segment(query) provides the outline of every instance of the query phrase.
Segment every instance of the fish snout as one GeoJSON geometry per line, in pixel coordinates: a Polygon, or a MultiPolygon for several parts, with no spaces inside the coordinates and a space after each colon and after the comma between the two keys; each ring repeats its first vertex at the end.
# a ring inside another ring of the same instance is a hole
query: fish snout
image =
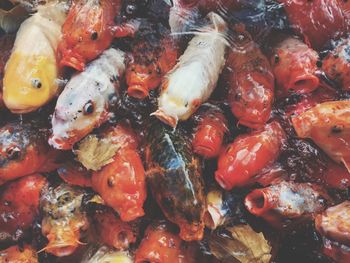
{"type": "Polygon", "coordinates": [[[63,150],[68,150],[72,149],[73,145],[70,141],[68,137],[67,139],[57,136],[58,135],[51,135],[48,141],[49,145],[50,145],[56,149],[63,150]]]}
{"type": "Polygon", "coordinates": [[[134,85],[129,86],[127,91],[129,96],[136,98],[141,100],[147,98],[149,94],[149,92],[148,88],[143,85],[138,84],[134,84],[134,85]]]}
{"type": "Polygon", "coordinates": [[[86,60],[84,57],[77,53],[69,49],[70,50],[65,50],[61,52],[62,56],[60,60],[59,64],[61,68],[65,67],[69,67],[81,72],[82,71],[85,69],[86,60]]]}

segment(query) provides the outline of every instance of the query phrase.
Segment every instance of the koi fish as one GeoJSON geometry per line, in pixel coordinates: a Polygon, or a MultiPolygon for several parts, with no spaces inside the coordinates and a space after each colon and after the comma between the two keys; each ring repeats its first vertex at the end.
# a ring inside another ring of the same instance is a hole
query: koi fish
{"type": "Polygon", "coordinates": [[[115,248],[119,250],[124,250],[128,249],[130,245],[136,241],[137,229],[130,224],[123,221],[119,218],[111,211],[108,211],[104,213],[96,213],[93,217],[95,227],[98,238],[100,242],[109,246],[115,248]]]}
{"type": "Polygon", "coordinates": [[[176,224],[180,227],[180,237],[185,241],[198,240],[203,238],[204,224],[203,219],[205,211],[205,199],[199,159],[193,155],[192,148],[187,135],[180,128],[174,131],[158,122],[156,122],[150,127],[147,139],[148,144],[146,151],[147,179],[154,197],[168,220],[176,224]]]}
{"type": "Polygon", "coordinates": [[[59,44],[58,49],[59,62],[60,66],[68,66],[82,72],[85,68],[85,64],[95,59],[106,49],[110,46],[115,35],[120,32],[118,31],[114,21],[115,17],[120,14],[122,3],[120,0],[115,1],[109,0],[81,0],[77,1],[74,1],[62,28],[62,39],[59,44]]]}
{"type": "Polygon", "coordinates": [[[215,173],[215,179],[223,189],[230,190],[235,187],[243,187],[254,183],[256,178],[254,177],[265,167],[276,161],[281,151],[282,145],[286,139],[286,135],[280,124],[277,122],[273,122],[266,125],[263,129],[252,132],[249,134],[238,136],[227,148],[220,156],[218,160],[218,167],[215,173]]]}
{"type": "Polygon", "coordinates": [[[203,104],[203,105],[194,116],[197,125],[194,132],[192,143],[193,148],[194,152],[206,158],[212,158],[218,156],[220,151],[223,144],[224,136],[228,129],[228,122],[220,108],[210,104],[203,104]]]}
{"type": "Polygon", "coordinates": [[[38,263],[38,257],[36,252],[35,249],[28,245],[23,246],[25,247],[20,247],[17,245],[8,248],[0,251],[0,262],[24,263],[38,263]]]}
{"type": "Polygon", "coordinates": [[[55,170],[59,165],[58,159],[59,155],[59,152],[49,147],[47,143],[47,139],[49,135],[49,130],[43,127],[34,121],[28,122],[24,122],[14,121],[16,122],[11,122],[0,128],[0,185],[7,181],[9,181],[29,174],[41,172],[50,172],[55,170]]]}
{"type": "Polygon", "coordinates": [[[350,145],[349,143],[350,113],[349,109],[350,105],[350,101],[330,101],[319,104],[307,111],[299,115],[292,118],[293,126],[299,138],[310,138],[336,162],[343,163],[350,172],[350,145]]]}
{"type": "Polygon", "coordinates": [[[310,217],[322,211],[326,208],[326,204],[329,199],[328,195],[318,186],[307,183],[282,182],[262,189],[256,189],[254,190],[246,196],[244,203],[249,212],[264,219],[277,228],[283,226],[286,220],[310,217]]]}
{"type": "Polygon", "coordinates": [[[312,1],[304,0],[277,0],[282,4],[283,4],[289,20],[294,31],[303,36],[306,43],[317,50],[321,49],[324,45],[326,43],[332,39],[335,39],[347,32],[347,26],[345,17],[339,4],[340,1],[328,0],[316,0],[312,1]]]}
{"type": "MultiPolygon", "coordinates": [[[[3,186],[0,196],[0,239],[7,239],[15,241],[16,240],[23,235],[23,233],[31,227],[35,219],[39,214],[39,202],[42,189],[47,185],[47,179],[39,174],[32,174],[13,181],[3,186]]],[[[1,255],[0,257],[0,263],[1,261],[1,255]]]]}
{"type": "Polygon", "coordinates": [[[95,191],[100,194],[103,200],[116,211],[117,211],[123,221],[131,221],[144,215],[143,204],[147,195],[146,189],[145,172],[141,158],[137,150],[138,142],[136,135],[129,127],[120,124],[108,131],[101,137],[111,137],[111,144],[117,144],[119,148],[117,152],[110,163],[105,166],[99,171],[93,172],[92,179],[92,186],[95,191]]]}
{"type": "Polygon", "coordinates": [[[61,36],[61,27],[64,21],[66,15],[64,5],[54,2],[43,6],[39,6],[37,12],[22,23],[17,35],[11,55],[6,65],[3,83],[3,99],[6,106],[12,113],[26,113],[34,111],[43,106],[56,96],[59,91],[58,79],[59,75],[55,53],[61,36]]]}
{"type": "Polygon", "coordinates": [[[270,59],[277,85],[277,94],[281,96],[287,96],[290,92],[303,93],[309,93],[317,89],[320,83],[319,79],[316,74],[318,69],[317,65],[319,61],[318,53],[314,50],[310,48],[300,40],[294,37],[288,37],[279,43],[274,47],[274,51],[270,59]]]}
{"type": "Polygon", "coordinates": [[[126,80],[128,87],[127,91],[129,96],[141,99],[148,97],[149,91],[158,88],[161,82],[162,77],[175,66],[178,56],[178,49],[177,45],[171,36],[170,36],[168,31],[159,24],[156,26],[152,26],[147,22],[145,22],[146,25],[140,27],[133,41],[132,48],[132,60],[128,63],[126,71],[126,80]]]}
{"type": "Polygon", "coordinates": [[[135,257],[135,263],[150,262],[155,262],[164,263],[168,262],[179,263],[189,262],[190,259],[184,257],[184,252],[182,246],[182,241],[179,237],[174,231],[168,223],[160,221],[149,226],[146,230],[144,238],[143,238],[139,247],[136,252],[135,257]]]}
{"type": "Polygon", "coordinates": [[[176,127],[179,120],[183,121],[188,119],[197,109],[203,103],[208,99],[216,86],[217,81],[225,63],[225,54],[227,43],[225,39],[225,35],[227,28],[226,22],[218,15],[214,13],[210,13],[207,17],[209,24],[205,27],[201,28],[199,33],[191,40],[184,54],[179,59],[176,65],[164,78],[158,103],[158,110],[152,114],[168,125],[176,127]]]}
{"type": "Polygon", "coordinates": [[[217,189],[211,189],[207,194],[207,209],[204,219],[206,227],[207,227],[213,230],[221,226],[226,225],[236,220],[241,218],[242,214],[242,209],[241,205],[243,201],[241,197],[238,194],[230,192],[217,189]]]}
{"type": "Polygon", "coordinates": [[[339,40],[336,45],[334,50],[330,51],[328,55],[322,60],[322,68],[328,78],[336,83],[342,89],[346,91],[350,91],[350,76],[349,78],[350,70],[350,39],[348,38],[339,40]]]}
{"type": "Polygon", "coordinates": [[[342,263],[349,262],[350,258],[350,224],[349,226],[350,218],[350,201],[344,201],[344,202],[335,206],[330,207],[321,214],[318,215],[315,220],[315,226],[319,234],[321,234],[323,239],[323,253],[331,258],[337,262],[342,263]]]}
{"type": "Polygon", "coordinates": [[[59,257],[71,255],[77,248],[81,242],[79,241],[81,232],[85,230],[89,227],[89,222],[87,217],[81,207],[83,198],[85,192],[79,188],[73,187],[66,184],[62,184],[56,187],[50,187],[41,195],[40,205],[43,217],[42,222],[42,233],[48,240],[48,244],[40,251],[45,251],[59,257]]]}
{"type": "Polygon", "coordinates": [[[125,251],[118,251],[105,246],[92,245],[86,252],[83,257],[81,263],[134,263],[133,258],[129,252],[125,251]]]}
{"type": "Polygon", "coordinates": [[[98,59],[90,63],[84,71],[73,76],[66,86],[64,90],[58,98],[54,114],[52,120],[53,133],[49,140],[49,144],[58,149],[66,150],[71,149],[74,144],[91,132],[94,128],[98,127],[109,119],[111,110],[117,99],[121,77],[125,69],[124,61],[125,57],[124,52],[111,48],[103,53],[98,59]]]}
{"type": "Polygon", "coordinates": [[[231,48],[226,64],[227,68],[226,72],[229,89],[228,99],[231,106],[231,110],[234,115],[242,125],[252,128],[258,128],[263,126],[269,120],[274,98],[274,77],[268,59],[264,56],[259,47],[252,39],[249,33],[246,31],[244,26],[238,25],[234,27],[232,37],[233,46],[231,48]]]}

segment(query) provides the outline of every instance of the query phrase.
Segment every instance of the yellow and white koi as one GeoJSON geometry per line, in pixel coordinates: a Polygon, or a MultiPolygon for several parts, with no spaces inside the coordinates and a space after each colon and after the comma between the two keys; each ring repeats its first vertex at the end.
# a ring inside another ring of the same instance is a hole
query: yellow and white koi
{"type": "Polygon", "coordinates": [[[3,83],[3,98],[6,106],[12,113],[25,113],[34,111],[49,102],[57,93],[59,88],[58,81],[58,69],[56,59],[56,51],[61,35],[61,27],[64,22],[66,16],[65,5],[54,2],[43,6],[38,7],[38,11],[22,23],[17,34],[12,53],[6,65],[3,83]]]}

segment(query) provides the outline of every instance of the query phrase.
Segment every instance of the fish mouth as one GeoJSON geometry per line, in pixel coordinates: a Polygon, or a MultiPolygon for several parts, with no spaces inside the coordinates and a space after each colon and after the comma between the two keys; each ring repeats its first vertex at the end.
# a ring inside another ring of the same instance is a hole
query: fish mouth
{"type": "Polygon", "coordinates": [[[293,78],[289,84],[289,89],[292,89],[298,92],[299,93],[307,93],[311,92],[317,88],[318,88],[320,82],[318,77],[312,74],[301,74],[303,75],[299,75],[293,78]]]}
{"type": "Polygon", "coordinates": [[[255,190],[246,196],[245,201],[245,205],[249,212],[255,215],[261,215],[263,214],[270,209],[270,206],[268,198],[263,191],[259,190],[255,190]]]}
{"type": "MultiPolygon", "coordinates": [[[[20,105],[14,101],[13,101],[10,99],[4,99],[4,101],[3,101],[7,109],[9,109],[12,113],[17,114],[22,114],[32,112],[36,110],[42,106],[42,105],[37,106],[33,106],[25,105],[24,104],[20,105]]],[[[1,106],[1,101],[0,104],[1,106]]]]}
{"type": "Polygon", "coordinates": [[[136,85],[129,86],[127,91],[129,96],[133,97],[137,99],[146,99],[144,98],[148,97],[149,93],[147,88],[141,85],[137,84],[134,84],[136,85]]]}
{"type": "Polygon", "coordinates": [[[51,135],[48,141],[49,145],[50,145],[54,148],[60,150],[70,150],[72,149],[74,144],[75,144],[75,141],[73,137],[64,139],[60,137],[53,135],[51,135]]]}
{"type": "Polygon", "coordinates": [[[70,67],[78,71],[83,71],[85,68],[85,62],[86,62],[84,58],[78,54],[71,54],[74,52],[70,51],[66,51],[59,64],[61,68],[67,66],[65,67],[70,67]]]}
{"type": "Polygon", "coordinates": [[[218,152],[218,150],[214,147],[216,146],[212,147],[209,145],[202,145],[197,144],[194,148],[195,153],[196,153],[200,155],[205,157],[206,158],[212,158],[216,156],[218,152]]]}
{"type": "Polygon", "coordinates": [[[157,111],[151,114],[151,116],[155,116],[156,117],[161,121],[166,124],[172,127],[172,128],[176,128],[178,120],[177,117],[174,117],[166,114],[162,109],[158,109],[157,111]]]}

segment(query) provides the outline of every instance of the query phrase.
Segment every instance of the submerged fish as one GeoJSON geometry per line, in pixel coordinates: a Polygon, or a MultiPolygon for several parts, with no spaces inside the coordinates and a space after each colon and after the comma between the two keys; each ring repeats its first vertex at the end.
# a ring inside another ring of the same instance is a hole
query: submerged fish
{"type": "Polygon", "coordinates": [[[120,14],[122,4],[122,0],[80,0],[78,1],[73,1],[73,4],[65,21],[62,30],[63,37],[58,47],[58,53],[60,60],[60,66],[69,66],[79,71],[83,71],[87,62],[94,60],[97,57],[106,49],[110,46],[116,32],[117,28],[114,21],[116,16],[120,14]]]}
{"type": "Polygon", "coordinates": [[[71,149],[74,144],[91,132],[94,128],[98,127],[109,119],[112,106],[116,103],[120,83],[120,79],[124,72],[125,68],[125,57],[124,52],[116,49],[110,48],[103,53],[98,59],[90,63],[84,71],[73,76],[58,99],[52,121],[53,133],[49,140],[49,142],[53,147],[66,150],[71,149]]]}
{"type": "Polygon", "coordinates": [[[225,63],[225,53],[227,45],[226,36],[227,24],[217,13],[210,13],[207,17],[209,24],[199,30],[199,31],[190,42],[184,54],[179,59],[178,63],[164,78],[158,103],[158,110],[152,114],[170,126],[176,127],[179,120],[187,120],[197,109],[200,105],[208,99],[216,86],[217,81],[225,63]]]}
{"type": "Polygon", "coordinates": [[[230,104],[233,115],[238,119],[239,123],[250,128],[256,128],[263,127],[270,117],[274,96],[274,76],[268,60],[254,41],[243,25],[239,24],[234,26],[231,35],[233,44],[231,47],[226,64],[226,71],[229,90],[228,100],[230,104]]]}
{"type": "Polygon", "coordinates": [[[58,167],[58,163],[56,163],[58,155],[57,151],[49,147],[47,141],[49,134],[49,130],[40,126],[39,124],[33,121],[31,122],[21,122],[17,121],[15,122],[11,122],[0,128],[0,185],[7,181],[12,180],[27,175],[38,172],[49,172],[54,170],[58,167]]]}
{"type": "Polygon", "coordinates": [[[326,192],[320,186],[307,183],[298,183],[283,181],[277,184],[274,184],[268,187],[260,189],[255,189],[246,196],[244,203],[248,211],[253,214],[264,219],[275,227],[278,228],[282,226],[289,221],[301,218],[311,218],[318,213],[323,211],[326,207],[329,198],[326,192]]]}
{"type": "Polygon", "coordinates": [[[309,47],[296,37],[287,37],[287,38],[278,43],[273,49],[275,49],[270,59],[277,85],[277,94],[279,97],[288,95],[293,92],[301,94],[304,93],[310,93],[319,87],[320,81],[317,75],[318,67],[317,67],[319,58],[317,52],[309,47]]]}
{"type": "Polygon", "coordinates": [[[47,103],[57,94],[59,89],[58,80],[58,70],[56,58],[56,51],[61,35],[61,26],[63,23],[66,15],[64,5],[54,2],[37,8],[39,11],[23,22],[17,34],[12,53],[6,65],[3,83],[3,97],[6,107],[14,113],[25,113],[34,111],[47,103]]]}
{"type": "Polygon", "coordinates": [[[174,263],[178,263],[191,262],[190,258],[185,258],[183,242],[174,230],[174,228],[168,223],[164,221],[154,223],[147,227],[144,238],[142,240],[140,245],[135,254],[135,263],[152,262],[166,263],[169,262],[174,263]]]}
{"type": "Polygon", "coordinates": [[[82,189],[65,184],[62,184],[56,187],[49,187],[43,194],[40,201],[40,205],[42,212],[43,219],[42,220],[42,234],[48,239],[48,243],[42,250],[59,257],[70,255],[75,251],[81,242],[79,241],[80,237],[80,232],[87,229],[89,225],[88,219],[82,208],[82,201],[85,193],[82,189]]]}
{"type": "Polygon", "coordinates": [[[176,63],[178,56],[178,47],[173,38],[168,34],[171,32],[159,23],[153,27],[148,21],[141,25],[136,35],[132,45],[132,59],[128,64],[126,72],[126,80],[128,87],[128,95],[139,99],[143,99],[149,96],[149,91],[158,88],[164,75],[173,68],[176,63]]]}
{"type": "Polygon", "coordinates": [[[205,199],[199,159],[193,154],[189,140],[183,130],[179,129],[172,131],[160,123],[156,122],[149,130],[148,139],[148,144],[146,152],[146,163],[148,167],[147,175],[147,179],[154,196],[159,205],[162,209],[167,219],[180,226],[180,237],[186,241],[199,240],[203,237],[204,225],[203,219],[205,210],[205,199]]]}
{"type": "Polygon", "coordinates": [[[18,238],[22,237],[23,233],[31,227],[35,219],[39,214],[39,202],[41,191],[47,183],[47,179],[39,174],[32,174],[13,181],[3,186],[0,196],[0,240],[17,241],[18,238]]]}
{"type": "Polygon", "coordinates": [[[147,196],[144,167],[140,156],[137,150],[138,144],[138,140],[134,131],[127,125],[119,124],[109,130],[100,137],[109,139],[111,144],[116,144],[118,148],[110,163],[106,165],[99,171],[93,172],[92,179],[92,186],[95,191],[98,192],[107,204],[117,211],[123,221],[131,221],[144,215],[143,204],[147,196]]]}
{"type": "Polygon", "coordinates": [[[134,262],[132,256],[126,251],[118,251],[110,248],[106,246],[94,245],[92,245],[86,252],[83,257],[81,263],[132,263],[134,262]]]}
{"type": "Polygon", "coordinates": [[[22,263],[37,263],[39,262],[37,253],[36,252],[34,248],[28,245],[26,245],[23,247],[21,247],[17,245],[8,248],[4,250],[0,250],[0,262],[22,263]]]}
{"type": "Polygon", "coordinates": [[[350,101],[330,101],[319,104],[305,112],[292,118],[293,126],[299,138],[310,138],[335,161],[339,163],[343,163],[350,173],[350,113],[349,109],[350,105],[350,101]]]}

